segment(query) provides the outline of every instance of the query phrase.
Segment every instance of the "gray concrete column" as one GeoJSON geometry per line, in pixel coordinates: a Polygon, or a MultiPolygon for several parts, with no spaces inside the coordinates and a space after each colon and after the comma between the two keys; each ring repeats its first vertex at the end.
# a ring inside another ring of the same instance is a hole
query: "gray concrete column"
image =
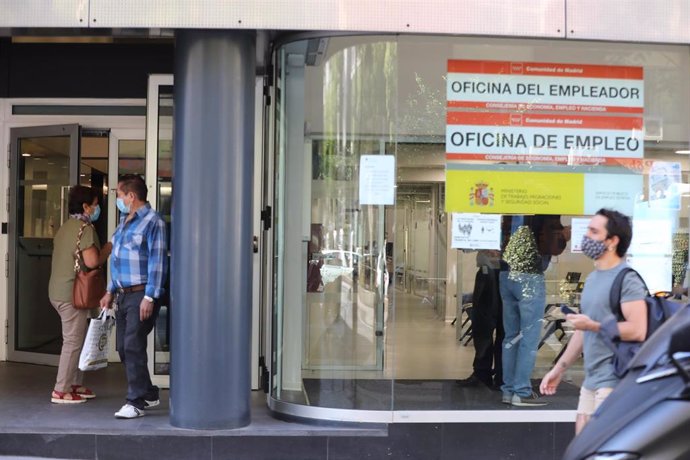
{"type": "Polygon", "coordinates": [[[175,46],[174,133],[171,287],[171,424],[179,427],[201,429],[228,429],[250,424],[252,225],[253,142],[254,136],[255,32],[190,30],[177,33],[175,46]]]}

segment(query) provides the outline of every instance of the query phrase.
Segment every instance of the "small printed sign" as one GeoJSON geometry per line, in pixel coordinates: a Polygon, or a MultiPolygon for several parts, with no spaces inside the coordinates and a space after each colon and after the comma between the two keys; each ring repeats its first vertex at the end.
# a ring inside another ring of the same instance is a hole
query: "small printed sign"
{"type": "Polygon", "coordinates": [[[649,201],[651,207],[665,208],[669,209],[680,210],[681,204],[681,195],[679,187],[681,183],[681,164],[677,162],[654,161],[650,169],[648,186],[649,188],[649,201]]]}
{"type": "Polygon", "coordinates": [[[571,253],[582,253],[582,241],[587,231],[588,226],[591,219],[589,218],[573,218],[571,222],[571,253]]]}
{"type": "Polygon", "coordinates": [[[359,197],[360,205],[395,205],[395,157],[392,155],[362,155],[360,159],[359,188],[359,197]]]}
{"type": "Polygon", "coordinates": [[[489,249],[500,250],[501,234],[501,215],[453,213],[452,230],[452,238],[451,247],[459,249],[489,249]]]}

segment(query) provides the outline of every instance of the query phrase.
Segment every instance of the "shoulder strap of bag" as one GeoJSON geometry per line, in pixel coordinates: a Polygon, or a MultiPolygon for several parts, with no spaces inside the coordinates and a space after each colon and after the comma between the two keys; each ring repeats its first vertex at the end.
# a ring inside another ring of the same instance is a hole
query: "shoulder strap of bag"
{"type": "Polygon", "coordinates": [[[628,267],[626,267],[618,273],[611,287],[609,303],[610,303],[610,308],[612,312],[619,320],[619,321],[624,319],[620,305],[622,293],[623,283],[626,275],[631,272],[635,273],[643,284],[649,296],[649,291],[643,279],[635,269],[628,267]]]}
{"type": "Polygon", "coordinates": [[[77,236],[75,249],[74,254],[75,262],[74,267],[74,271],[77,272],[82,271],[86,272],[91,271],[84,262],[82,253],[80,249],[80,245],[84,230],[88,226],[92,226],[92,223],[84,222],[81,226],[77,236]]]}

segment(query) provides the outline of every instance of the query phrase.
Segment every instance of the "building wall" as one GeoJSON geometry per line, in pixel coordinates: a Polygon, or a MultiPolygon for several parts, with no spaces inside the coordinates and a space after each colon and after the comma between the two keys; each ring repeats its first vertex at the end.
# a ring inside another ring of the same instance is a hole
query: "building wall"
{"type": "Polygon", "coordinates": [[[173,42],[168,40],[162,40],[158,43],[150,41],[135,43],[14,43],[7,37],[0,40],[0,98],[145,98],[148,74],[173,72],[173,42]]]}

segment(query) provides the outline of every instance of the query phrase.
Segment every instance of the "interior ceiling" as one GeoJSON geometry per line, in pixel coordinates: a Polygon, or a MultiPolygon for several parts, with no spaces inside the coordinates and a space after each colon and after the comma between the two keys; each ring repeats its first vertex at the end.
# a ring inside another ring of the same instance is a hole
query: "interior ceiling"
{"type": "Polygon", "coordinates": [[[22,138],[20,144],[21,154],[30,154],[31,156],[42,157],[50,155],[63,154],[61,155],[69,156],[70,145],[69,144],[69,137],[63,136],[54,136],[52,137],[22,138]]]}
{"type": "MultiPolygon", "coordinates": [[[[69,156],[70,145],[68,136],[55,136],[51,137],[21,138],[20,153],[25,153],[37,158],[58,155],[69,156]]],[[[81,137],[81,159],[107,160],[109,153],[109,137],[81,137]]],[[[145,140],[120,140],[118,146],[120,159],[145,159],[145,140]]],[[[160,160],[170,160],[172,152],[172,142],[168,140],[160,140],[159,155],[160,160]]]]}
{"type": "Polygon", "coordinates": [[[100,158],[107,159],[109,150],[109,137],[81,137],[81,158],[100,158]]]}

